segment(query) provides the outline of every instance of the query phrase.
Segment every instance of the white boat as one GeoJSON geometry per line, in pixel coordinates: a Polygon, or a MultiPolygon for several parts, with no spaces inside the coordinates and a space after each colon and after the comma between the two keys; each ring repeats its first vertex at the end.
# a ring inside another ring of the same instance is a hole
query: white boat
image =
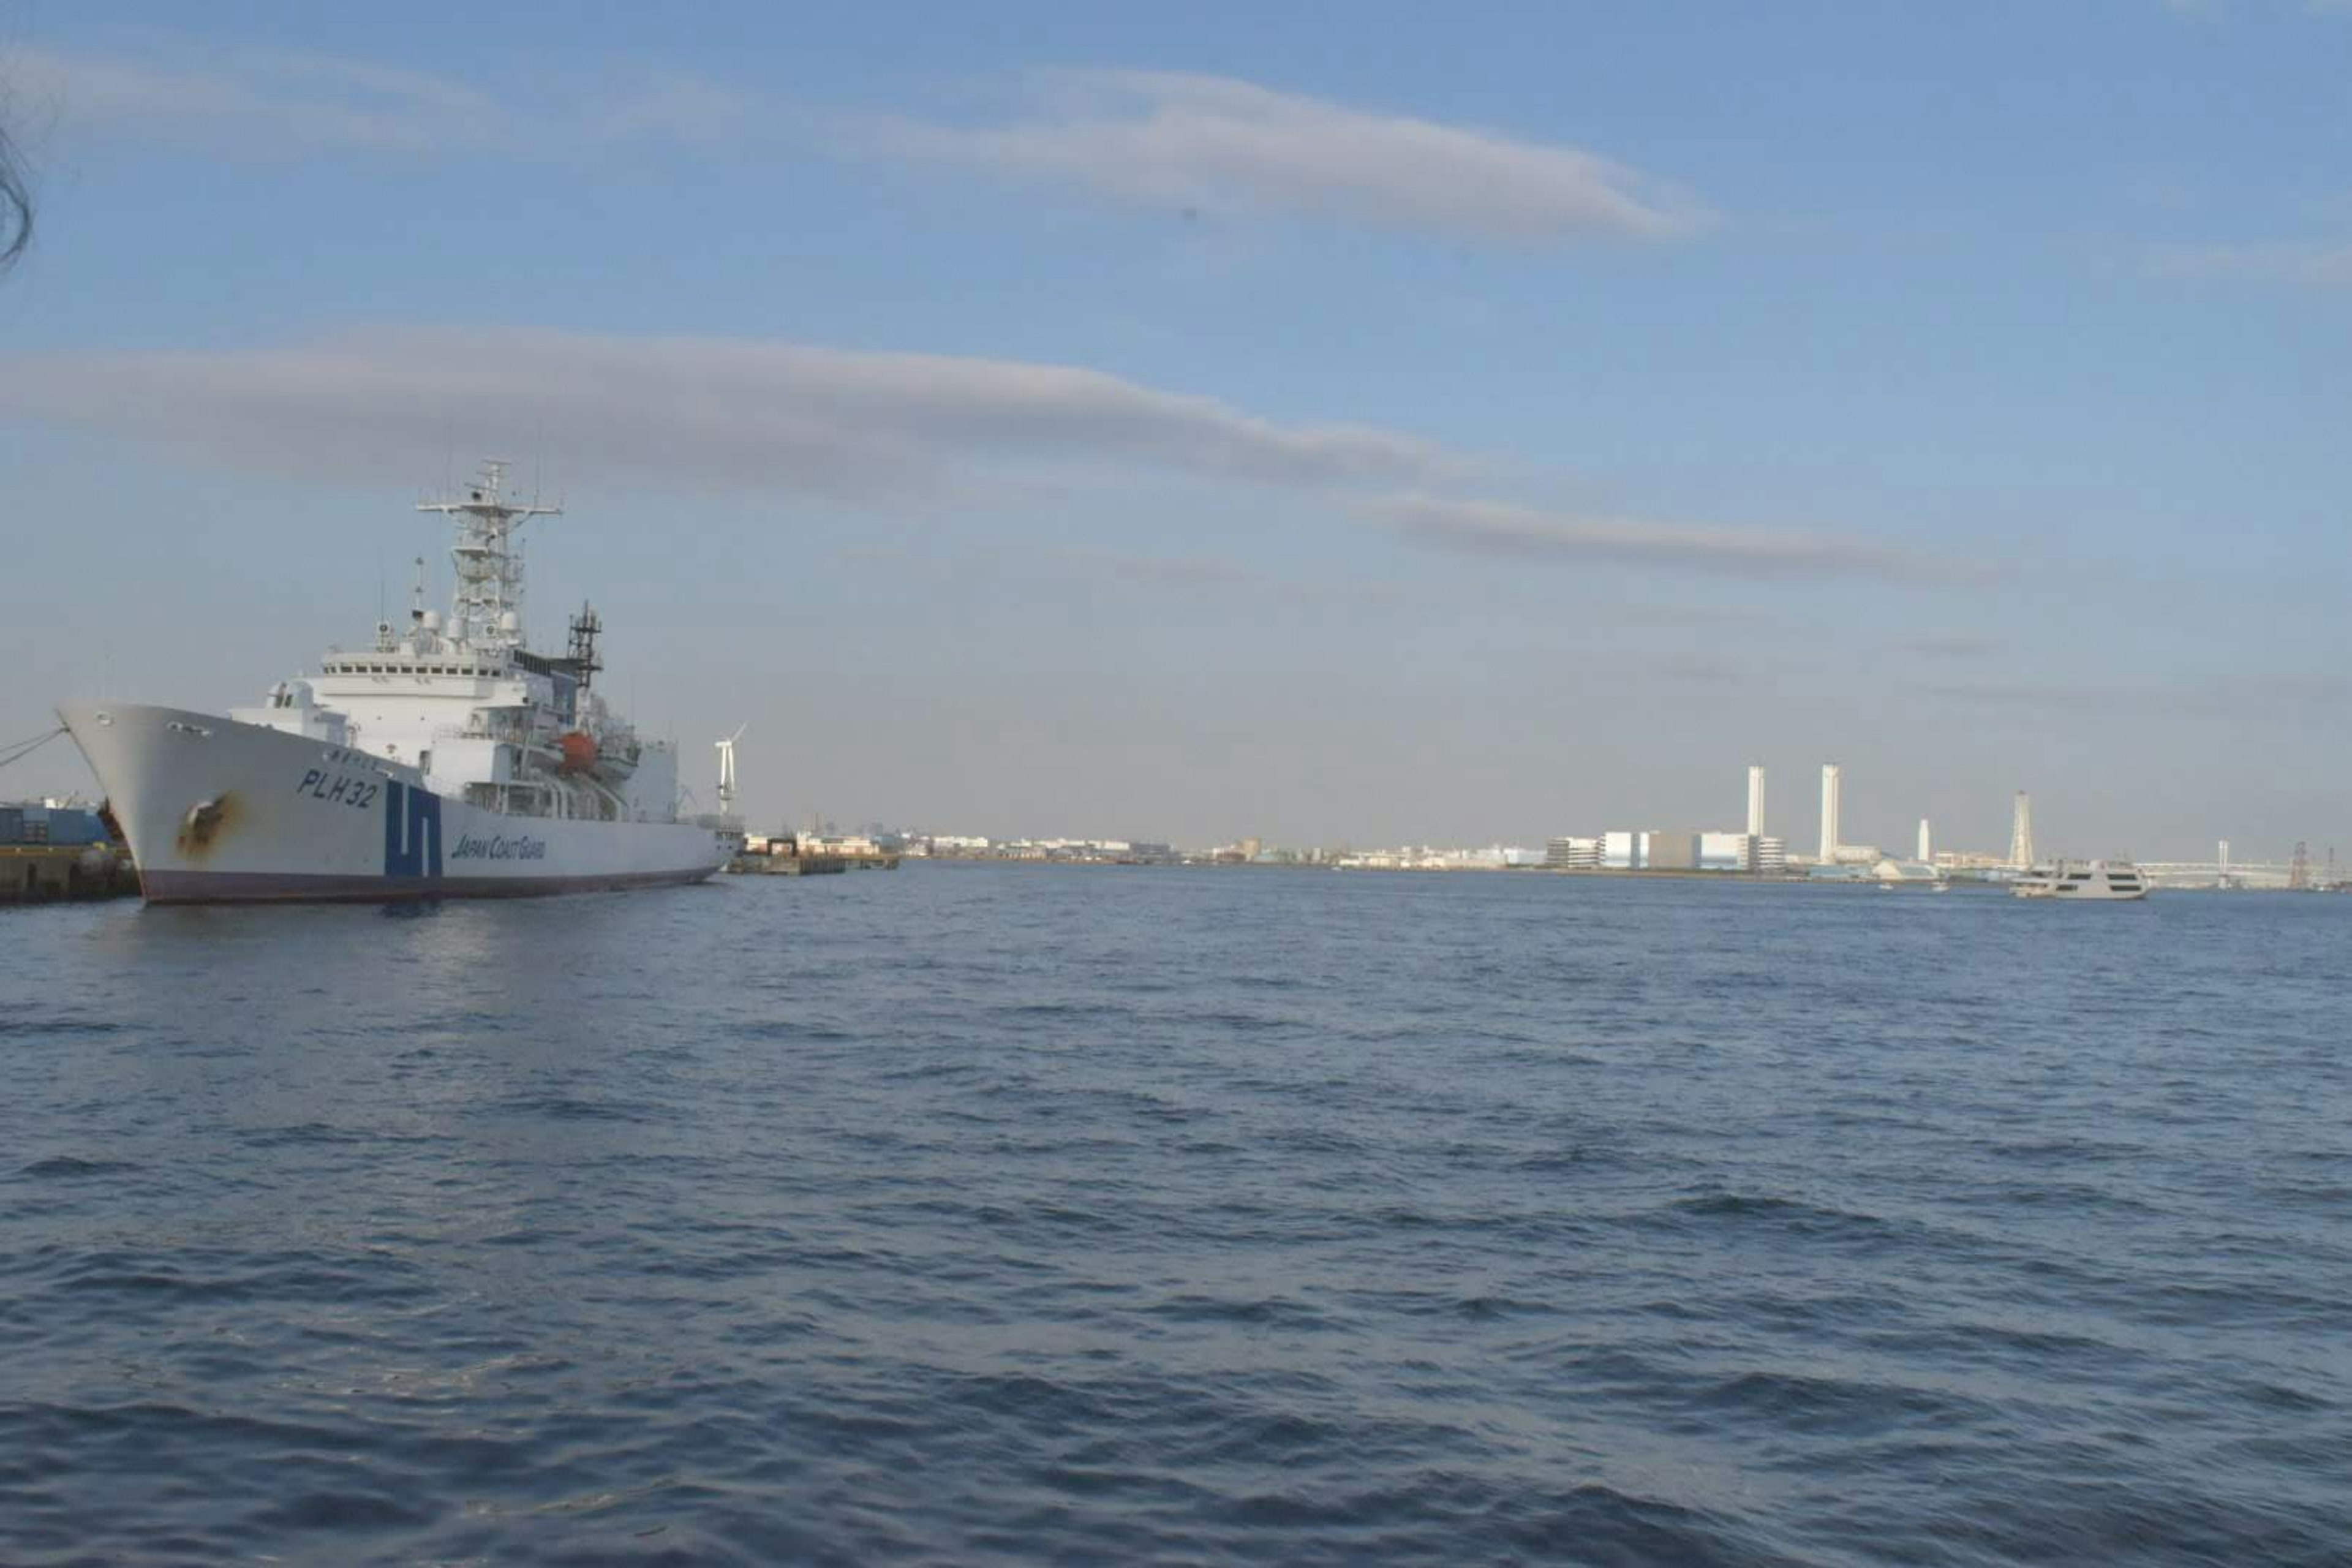
{"type": "Polygon", "coordinates": [[[234,709],[225,717],[165,707],[105,702],[69,702],[58,710],[100,782],[139,871],[143,896],[152,903],[512,896],[699,881],[721,868],[740,841],[740,825],[723,817],[680,819],[673,749],[640,737],[593,692],[600,621],[584,605],[562,658],[531,651],[521,626],[522,560],[514,535],[527,520],[561,511],[502,495],[503,465],[494,462],[457,499],[421,505],[455,521],[455,584],[447,619],[424,606],[422,560],[407,626],[379,621],[370,647],[330,650],[316,676],[274,685],[260,707],[234,709]]]}
{"type": "Polygon", "coordinates": [[[2120,859],[2060,860],[2038,866],[2018,875],[2011,886],[2014,897],[2055,900],[2062,901],[2118,901],[2146,899],[2150,889],[2147,879],[2133,862],[2120,859]]]}

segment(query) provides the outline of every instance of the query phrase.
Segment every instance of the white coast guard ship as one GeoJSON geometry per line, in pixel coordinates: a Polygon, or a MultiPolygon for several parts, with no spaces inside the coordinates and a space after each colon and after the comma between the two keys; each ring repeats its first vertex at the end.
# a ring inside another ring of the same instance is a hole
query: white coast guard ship
{"type": "Polygon", "coordinates": [[[447,619],[424,606],[422,568],[407,626],[380,621],[371,647],[329,652],[317,676],[272,686],[262,707],[232,709],[227,718],[167,708],[116,703],[68,703],[58,711],[100,780],[138,868],[145,899],[155,903],[524,895],[698,881],[722,868],[740,839],[729,818],[679,819],[675,753],[666,743],[643,740],[593,691],[600,621],[584,605],[562,658],[530,651],[520,626],[524,563],[515,536],[527,519],[561,511],[503,496],[504,464],[492,461],[458,498],[420,506],[454,520],[456,582],[447,619]]]}

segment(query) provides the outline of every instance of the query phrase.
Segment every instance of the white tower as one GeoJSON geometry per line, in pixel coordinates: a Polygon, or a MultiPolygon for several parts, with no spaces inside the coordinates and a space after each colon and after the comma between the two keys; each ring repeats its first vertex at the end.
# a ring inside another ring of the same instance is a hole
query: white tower
{"type": "Polygon", "coordinates": [[[2226,884],[2231,872],[2231,843],[2227,838],[2219,840],[2217,864],[2219,879],[2226,884]]]}
{"type": "Polygon", "coordinates": [[[2011,866],[2017,868],[2030,868],[2035,862],[2030,796],[2025,791],[2019,791],[2015,795],[2010,861],[2011,866]]]}
{"type": "Polygon", "coordinates": [[[1834,861],[1841,840],[1841,793],[1842,771],[1840,765],[1823,764],[1822,776],[1820,861],[1826,864],[1834,861]]]}
{"type": "Polygon", "coordinates": [[[1921,862],[1932,864],[1931,830],[1929,819],[1923,817],[1918,823],[1916,859],[1921,862]]]}
{"type": "Polygon", "coordinates": [[[1766,782],[1765,768],[1760,765],[1750,765],[1748,771],[1748,813],[1746,833],[1752,837],[1760,837],[1764,833],[1765,795],[1766,782]]]}
{"type": "Polygon", "coordinates": [[[748,725],[740,725],[735,732],[715,742],[719,754],[719,774],[717,789],[719,814],[722,816],[733,816],[736,813],[737,794],[736,743],[748,725]]]}

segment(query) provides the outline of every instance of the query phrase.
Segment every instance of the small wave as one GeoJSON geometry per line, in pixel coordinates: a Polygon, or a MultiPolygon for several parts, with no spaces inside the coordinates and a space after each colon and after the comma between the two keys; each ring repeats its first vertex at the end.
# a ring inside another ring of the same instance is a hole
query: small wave
{"type": "Polygon", "coordinates": [[[2054,1365],[2073,1369],[2093,1364],[2105,1366],[2120,1360],[2137,1359],[2140,1353],[2092,1335],[2044,1328],[2025,1328],[1981,1321],[1948,1323],[1895,1332],[1874,1332],[1867,1341],[1874,1348],[1905,1353],[1949,1354],[1956,1352],[1973,1355],[2018,1357],[2032,1367],[2054,1365]]]}
{"type": "Polygon", "coordinates": [[[1562,1150],[1522,1158],[1512,1163],[1510,1169],[1526,1173],[1553,1174],[1583,1173],[1602,1166],[1622,1163],[1622,1156],[1613,1151],[1585,1147],[1562,1150]]]}
{"type": "Polygon", "coordinates": [[[1112,1016],[1127,1016],[1132,1010],[1121,1005],[1113,1005],[1095,1001],[1079,1002],[1029,1002],[1011,1004],[993,1010],[996,1016],[1013,1021],[1029,1020],[1088,1019],[1112,1016]]]}
{"type": "Polygon", "coordinates": [[[545,1118],[551,1121],[635,1121],[646,1120],[646,1113],[621,1104],[560,1095],[519,1098],[498,1103],[497,1109],[503,1113],[545,1118]]]}
{"type": "Polygon", "coordinates": [[[1454,1304],[1454,1310],[1462,1317],[1475,1321],[1490,1321],[1519,1317],[1549,1313],[1553,1309],[1544,1303],[1497,1294],[1483,1294],[1461,1299],[1454,1304]]]}
{"type": "Polygon", "coordinates": [[[1424,1469],[1400,1483],[1377,1489],[1303,1487],[1249,1492],[1230,1500],[1219,1511],[1220,1521],[1262,1551],[1269,1539],[1305,1544],[1307,1531],[1325,1543],[1346,1542],[1333,1561],[1561,1562],[1622,1564],[1734,1564],[1759,1568],[1792,1561],[1758,1544],[1732,1522],[1694,1508],[1591,1481],[1564,1489],[1517,1483],[1508,1479],[1445,1469],[1424,1469]]]}
{"type": "Polygon", "coordinates": [[[863,1037],[856,1031],[797,1020],[763,1020],[739,1025],[730,1032],[741,1037],[757,1040],[782,1040],[798,1043],[835,1043],[851,1041],[863,1037]]]}
{"type": "Polygon", "coordinates": [[[309,1531],[373,1531],[429,1523],[438,1511],[378,1490],[305,1491],[268,1507],[253,1516],[252,1523],[262,1528],[309,1531]]]}
{"type": "Polygon", "coordinates": [[[201,1447],[219,1444],[268,1447],[278,1452],[331,1451],[349,1435],[314,1423],[211,1411],[167,1400],[141,1400],[105,1405],[68,1405],[37,1402],[16,1405],[0,1402],[0,1451],[16,1447],[20,1439],[26,1450],[60,1447],[83,1438],[109,1439],[129,1435],[201,1447]]]}
{"type": "Polygon", "coordinates": [[[281,1126],[243,1130],[236,1134],[238,1141],[253,1148],[265,1149],[317,1144],[321,1145],[359,1143],[369,1141],[369,1134],[320,1122],[306,1122],[281,1126]]]}
{"type": "Polygon", "coordinates": [[[1895,1228],[1894,1223],[1877,1215],[1772,1195],[1717,1193],[1680,1199],[1667,1205],[1667,1211],[1681,1220],[1745,1224],[1804,1236],[1878,1242],[1890,1238],[1895,1228]]]}
{"type": "Polygon", "coordinates": [[[2336,1408],[2336,1402],[2317,1394],[2309,1389],[2266,1382],[2255,1382],[2243,1386],[2242,1395],[2247,1402],[2269,1410],[2300,1413],[2320,1413],[2336,1408]]]}
{"type": "Polygon", "coordinates": [[[1188,1294],[1171,1298],[1146,1309],[1148,1315],[1180,1321],[1202,1322],[1228,1322],[1304,1331],[1326,1331],[1340,1326],[1330,1315],[1303,1302],[1285,1298],[1235,1299],[1188,1294]]]}
{"type": "Polygon", "coordinates": [[[1043,1202],[1016,1207],[984,1203],[968,1210],[971,1220],[993,1233],[1026,1237],[1033,1232],[1052,1236],[1082,1237],[1131,1233],[1137,1223],[1132,1215],[1109,1207],[1085,1208],[1043,1202]]]}
{"type": "Polygon", "coordinates": [[[2140,1293],[2131,1305],[2129,1313],[2144,1321],[2167,1326],[2210,1329],[2251,1323],[2276,1324],[2288,1323],[2327,1329],[2331,1332],[2352,1333],[2352,1310],[2340,1298],[2321,1297],[2252,1282],[2171,1281],[2140,1293]]]}
{"type": "Polygon", "coordinates": [[[118,1174],[137,1171],[142,1167],[131,1162],[59,1155],[37,1160],[20,1168],[19,1175],[38,1179],[56,1179],[118,1174]]]}
{"type": "Polygon", "coordinates": [[[138,1263],[112,1255],[100,1255],[64,1272],[56,1288],[79,1295],[109,1296],[161,1302],[266,1301],[281,1305],[297,1300],[336,1302],[365,1301],[376,1307],[419,1296],[425,1290],[409,1267],[388,1259],[371,1258],[363,1268],[345,1268],[315,1259],[293,1260],[225,1272],[192,1272],[166,1263],[138,1263]]]}
{"type": "Polygon", "coordinates": [[[1290,1016],[1274,1016],[1229,1009],[1207,1009],[1182,1013],[1180,1019],[1187,1026],[1247,1035],[1269,1033],[1298,1026],[1298,1020],[1290,1016]]]}
{"type": "Polygon", "coordinates": [[[1919,1420],[1930,1420],[1943,1432],[1989,1415],[1988,1406],[1938,1391],[1914,1386],[1772,1371],[1748,1371],[1717,1382],[1696,1394],[1693,1404],[1713,1415],[1759,1420],[1778,1431],[1831,1432],[1845,1437],[1882,1431],[1919,1420]]]}
{"type": "Polygon", "coordinates": [[[63,1016],[51,1018],[0,1017],[0,1038],[19,1037],[35,1037],[57,1036],[101,1036],[120,1032],[124,1026],[113,1020],[63,1016]]]}

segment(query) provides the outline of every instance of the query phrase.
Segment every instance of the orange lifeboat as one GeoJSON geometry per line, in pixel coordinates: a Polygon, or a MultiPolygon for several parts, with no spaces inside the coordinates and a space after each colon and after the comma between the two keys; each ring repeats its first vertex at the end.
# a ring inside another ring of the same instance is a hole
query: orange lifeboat
{"type": "Polygon", "coordinates": [[[583,731],[562,732],[557,739],[562,759],[558,771],[566,773],[583,773],[593,769],[600,756],[594,738],[583,731]]]}

